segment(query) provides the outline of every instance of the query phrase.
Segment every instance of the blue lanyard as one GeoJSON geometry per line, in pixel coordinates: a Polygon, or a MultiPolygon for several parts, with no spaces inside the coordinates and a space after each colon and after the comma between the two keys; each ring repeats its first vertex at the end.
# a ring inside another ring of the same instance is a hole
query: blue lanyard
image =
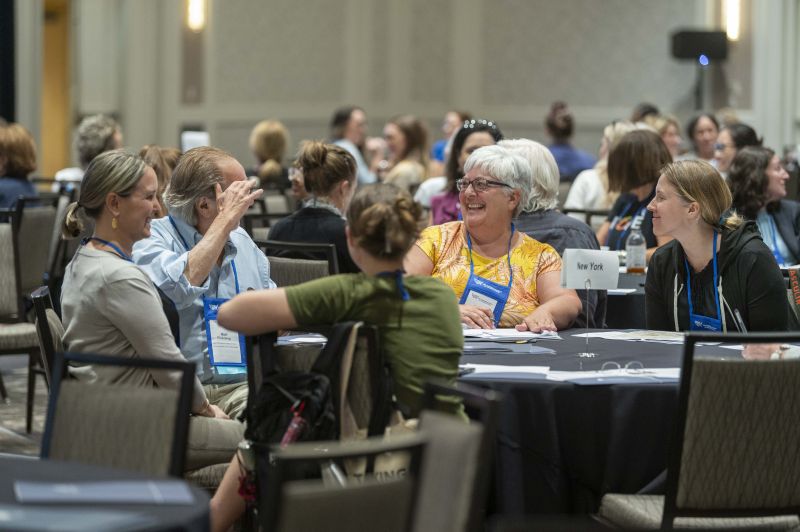
{"type": "Polygon", "coordinates": [[[390,271],[380,272],[375,275],[381,277],[394,277],[397,289],[403,301],[408,301],[410,297],[406,288],[403,281],[403,276],[405,272],[403,269],[396,269],[398,270],[390,271]]]}
{"type": "MultiPolygon", "coordinates": [[[[626,235],[631,231],[635,220],[643,209],[646,209],[646,205],[631,215],[631,219],[627,228],[618,236],[614,250],[619,250],[624,248],[626,235]]],[[[635,204],[631,200],[626,206],[622,214],[617,216],[612,220],[611,229],[613,229],[622,218],[627,214],[629,209],[635,204]]],[[[610,245],[610,232],[606,241],[606,245],[610,245]]]]}
{"type": "Polygon", "coordinates": [[[89,241],[93,240],[99,242],[104,245],[111,248],[115,254],[124,260],[129,262],[133,262],[133,259],[122,251],[119,247],[111,242],[107,241],[95,236],[93,236],[83,240],[82,245],[84,245],[89,241]]]}
{"type": "MultiPolygon", "coordinates": [[[[515,226],[513,222],[511,224],[511,234],[509,238],[507,256],[507,260],[510,274],[510,278],[509,282],[507,286],[510,287],[513,282],[513,270],[511,264],[510,256],[511,252],[511,246],[513,239],[513,235],[515,231],[515,226]]],[[[474,264],[472,254],[472,247],[470,234],[466,230],[467,236],[467,241],[469,253],[470,265],[470,277],[474,276],[474,264]]]]}
{"type": "MultiPolygon", "coordinates": [[[[187,251],[191,251],[192,248],[190,247],[182,235],[179,229],[172,216],[168,215],[169,220],[175,230],[178,237],[187,251]]],[[[236,294],[240,294],[240,290],[237,271],[234,260],[232,259],[231,264],[234,276],[235,288],[236,294]]]]}
{"type": "Polygon", "coordinates": [[[774,220],[771,214],[767,214],[767,216],[769,223],[772,243],[771,250],[779,266],[785,266],[785,260],[779,248],[776,235],[776,228],[774,220]]]}
{"type": "MultiPolygon", "coordinates": [[[[718,293],[717,280],[717,256],[716,252],[717,248],[717,232],[714,231],[712,247],[713,273],[713,290],[717,314],[717,319],[721,321],[721,312],[718,293]]],[[[685,257],[684,259],[687,275],[687,292],[689,311],[690,316],[694,315],[693,310],[691,284],[691,277],[690,270],[687,259],[685,257]]]]}

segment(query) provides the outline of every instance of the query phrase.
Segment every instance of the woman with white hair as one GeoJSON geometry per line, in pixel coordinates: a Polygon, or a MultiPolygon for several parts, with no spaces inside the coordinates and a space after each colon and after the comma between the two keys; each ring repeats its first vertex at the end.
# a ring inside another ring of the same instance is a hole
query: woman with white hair
{"type": "Polygon", "coordinates": [[[514,327],[535,332],[568,328],[582,308],[575,291],[560,287],[561,258],[553,248],[517,231],[512,221],[531,194],[531,167],[525,159],[500,146],[486,146],[475,151],[464,164],[465,176],[457,182],[463,221],[452,222],[427,228],[406,257],[405,267],[409,274],[431,275],[440,279],[450,286],[458,297],[462,323],[472,328],[514,327]]]}
{"type": "MultiPolygon", "coordinates": [[[[526,139],[501,140],[498,145],[520,155],[529,162],[532,172],[530,193],[515,221],[517,230],[540,242],[550,245],[562,256],[566,248],[599,250],[599,244],[593,231],[586,223],[566,215],[557,210],[559,183],[559,171],[555,160],[548,148],[537,142],[526,139]]],[[[606,291],[593,290],[589,292],[587,313],[582,312],[576,321],[576,326],[585,326],[588,313],[590,327],[604,328],[606,291]]],[[[577,291],[582,302],[586,296],[583,291],[577,291]]]]}

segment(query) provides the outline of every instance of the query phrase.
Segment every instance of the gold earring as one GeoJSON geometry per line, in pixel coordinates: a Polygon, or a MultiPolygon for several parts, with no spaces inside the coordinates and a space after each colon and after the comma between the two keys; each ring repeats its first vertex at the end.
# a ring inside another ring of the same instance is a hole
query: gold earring
{"type": "Polygon", "coordinates": [[[113,216],[111,224],[113,230],[115,230],[119,227],[118,226],[117,218],[113,216]]]}

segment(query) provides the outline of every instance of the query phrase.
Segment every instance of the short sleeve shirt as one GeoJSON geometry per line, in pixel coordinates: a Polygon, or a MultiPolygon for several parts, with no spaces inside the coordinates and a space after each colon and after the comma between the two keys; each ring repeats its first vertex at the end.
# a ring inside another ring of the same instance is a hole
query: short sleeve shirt
{"type": "MultiPolygon", "coordinates": [[[[499,323],[500,327],[508,328],[517,325],[541,304],[537,292],[537,279],[544,273],[562,271],[562,262],[560,256],[552,247],[521,233],[522,240],[511,250],[511,267],[513,271],[513,284],[499,323]]],[[[466,232],[463,222],[451,222],[445,224],[429,227],[423,231],[416,244],[431,260],[434,264],[432,276],[440,279],[452,288],[459,300],[466,287],[470,274],[470,258],[466,240],[466,232]]],[[[503,285],[508,285],[510,277],[508,254],[495,258],[484,257],[473,251],[472,255],[475,275],[503,285]]]]}

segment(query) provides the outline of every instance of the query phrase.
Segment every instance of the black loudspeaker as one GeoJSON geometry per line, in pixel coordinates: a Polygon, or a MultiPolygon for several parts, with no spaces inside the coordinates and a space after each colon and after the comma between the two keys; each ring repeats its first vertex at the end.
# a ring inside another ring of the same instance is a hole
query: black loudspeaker
{"type": "Polygon", "coordinates": [[[696,60],[700,55],[704,55],[710,60],[726,60],[728,52],[728,44],[726,32],[720,31],[701,31],[681,30],[672,34],[672,56],[678,59],[691,59],[696,60]]]}

